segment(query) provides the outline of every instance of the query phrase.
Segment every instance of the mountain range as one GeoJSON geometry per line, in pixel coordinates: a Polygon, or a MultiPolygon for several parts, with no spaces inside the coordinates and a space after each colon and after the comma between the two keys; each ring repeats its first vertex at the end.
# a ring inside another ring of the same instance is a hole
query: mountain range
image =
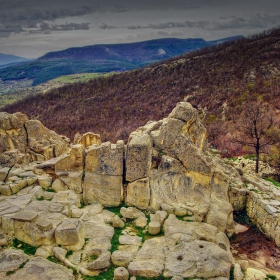
{"type": "Polygon", "coordinates": [[[15,64],[22,62],[26,62],[30,60],[30,59],[9,54],[0,53],[0,68],[1,68],[14,65],[15,64]]]}
{"type": "Polygon", "coordinates": [[[37,85],[60,76],[81,73],[91,73],[95,72],[99,73],[130,70],[144,66],[149,64],[176,56],[204,47],[216,45],[222,42],[233,40],[241,36],[236,36],[213,41],[206,41],[202,39],[175,39],[175,38],[151,40],[142,42],[123,44],[108,44],[88,46],[76,48],[71,48],[60,51],[48,53],[41,57],[30,62],[6,68],[0,70],[0,77],[3,81],[14,80],[28,79],[33,81],[33,85],[37,85]]]}

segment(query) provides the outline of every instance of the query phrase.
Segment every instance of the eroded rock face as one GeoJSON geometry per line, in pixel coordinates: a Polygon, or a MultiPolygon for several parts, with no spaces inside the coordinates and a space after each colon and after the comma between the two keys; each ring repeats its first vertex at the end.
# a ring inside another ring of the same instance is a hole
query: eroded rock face
{"type": "Polygon", "coordinates": [[[233,231],[232,207],[229,202],[228,193],[230,182],[229,176],[224,172],[225,168],[220,168],[221,163],[217,164],[208,156],[204,153],[206,146],[206,130],[199,121],[196,110],[187,102],[179,102],[167,119],[157,122],[151,122],[144,126],[138,129],[130,135],[127,151],[126,166],[126,181],[134,181],[128,184],[126,201],[130,204],[143,209],[147,205],[154,210],[164,209],[171,213],[179,208],[183,211],[189,211],[201,217],[201,219],[211,224],[216,226],[223,231],[227,230],[229,233],[233,231]],[[151,164],[151,159],[155,163],[151,164]]]}
{"type": "MultiPolygon", "coordinates": [[[[13,150],[17,150],[23,154],[28,154],[31,160],[46,160],[51,158],[60,156],[61,154],[66,153],[68,149],[68,145],[67,141],[53,131],[47,129],[39,120],[29,120],[27,116],[19,112],[12,114],[1,112],[0,115],[0,153],[2,153],[13,150]]],[[[0,158],[0,162],[3,166],[3,159],[0,158]]],[[[11,167],[15,164],[12,160],[11,167]]]]}

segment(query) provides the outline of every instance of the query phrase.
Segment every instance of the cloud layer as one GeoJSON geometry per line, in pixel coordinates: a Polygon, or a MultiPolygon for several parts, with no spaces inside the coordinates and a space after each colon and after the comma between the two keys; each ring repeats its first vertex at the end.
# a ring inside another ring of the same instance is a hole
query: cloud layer
{"type": "Polygon", "coordinates": [[[179,37],[183,38],[196,37],[201,37],[205,39],[217,39],[237,35],[246,35],[259,32],[265,29],[280,26],[280,0],[201,0],[197,1],[189,0],[117,0],[47,0],[0,0],[0,52],[6,53],[11,52],[18,55],[33,57],[42,55],[46,52],[70,47],[96,44],[101,43],[121,43],[167,37],[179,37]]]}

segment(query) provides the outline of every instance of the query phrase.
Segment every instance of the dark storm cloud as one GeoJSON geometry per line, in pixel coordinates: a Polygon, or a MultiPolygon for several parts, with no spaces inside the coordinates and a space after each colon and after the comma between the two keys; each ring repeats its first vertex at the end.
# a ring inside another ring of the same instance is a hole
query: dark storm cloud
{"type": "Polygon", "coordinates": [[[194,21],[172,22],[167,22],[155,24],[150,23],[146,25],[130,25],[125,28],[134,30],[138,29],[156,29],[189,28],[199,28],[207,30],[220,30],[224,29],[245,28],[269,28],[273,26],[279,25],[280,21],[280,14],[276,15],[269,15],[265,14],[263,15],[258,14],[250,18],[234,17],[226,18],[222,16],[220,20],[210,21],[194,21]]]}
{"type": "Polygon", "coordinates": [[[32,34],[37,33],[50,34],[51,31],[63,31],[82,30],[88,30],[90,25],[90,23],[75,23],[57,24],[53,24],[45,23],[46,22],[39,24],[39,29],[37,30],[31,31],[28,33],[32,34]]]}
{"type": "Polygon", "coordinates": [[[100,26],[99,27],[99,28],[104,30],[107,29],[115,29],[120,27],[116,26],[110,25],[104,23],[100,26]]]}
{"type": "Polygon", "coordinates": [[[189,28],[198,27],[203,28],[209,24],[209,22],[207,21],[186,21],[182,22],[169,22],[156,24],[140,25],[131,25],[126,27],[129,29],[144,29],[148,28],[153,29],[160,29],[179,28],[183,28],[187,27],[189,28]]]}
{"type": "MultiPolygon", "coordinates": [[[[57,19],[70,17],[77,16],[82,16],[90,13],[93,11],[92,7],[87,6],[83,6],[71,8],[61,8],[55,9],[55,7],[43,9],[37,8],[24,7],[19,10],[17,6],[15,9],[6,9],[6,10],[2,8],[2,2],[0,2],[0,7],[3,9],[0,9],[0,37],[7,37],[13,33],[20,33],[25,31],[25,28],[38,28],[37,31],[46,31],[38,27],[42,25],[45,21],[53,21],[57,19]]],[[[88,27],[85,23],[81,23],[76,26],[68,24],[63,25],[58,29],[67,31],[70,30],[84,29],[88,29],[88,27]]],[[[43,24],[43,29],[45,26],[43,24]]]]}

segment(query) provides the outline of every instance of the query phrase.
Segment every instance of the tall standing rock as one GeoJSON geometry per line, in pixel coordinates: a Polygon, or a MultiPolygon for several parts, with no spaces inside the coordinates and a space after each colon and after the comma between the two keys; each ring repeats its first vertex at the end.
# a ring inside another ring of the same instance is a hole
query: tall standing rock
{"type": "Polygon", "coordinates": [[[205,153],[207,144],[206,137],[206,130],[200,122],[198,118],[197,112],[188,102],[179,102],[168,117],[158,122],[149,122],[144,126],[139,128],[131,134],[127,148],[126,163],[126,180],[133,183],[128,183],[126,202],[140,208],[142,207],[141,203],[149,201],[149,207],[155,210],[163,209],[172,212],[179,207],[195,214],[205,221],[216,226],[222,231],[227,230],[230,234],[233,228],[232,207],[229,202],[228,191],[230,179],[216,163],[205,153]],[[140,184],[144,179],[147,184],[140,184]],[[155,160],[155,164],[151,163],[155,160]]]}
{"type": "Polygon", "coordinates": [[[77,193],[81,193],[82,191],[82,181],[85,159],[85,150],[83,145],[77,144],[71,148],[71,150],[69,154],[62,155],[55,165],[55,171],[56,175],[58,175],[60,179],[68,188],[69,189],[74,191],[77,193]]]}
{"type": "Polygon", "coordinates": [[[119,140],[116,144],[112,144],[109,142],[103,143],[100,145],[93,145],[88,149],[86,153],[85,176],[83,184],[83,199],[86,204],[95,203],[100,203],[105,206],[118,206],[122,202],[123,190],[122,186],[123,176],[124,148],[124,142],[119,140]]]}

